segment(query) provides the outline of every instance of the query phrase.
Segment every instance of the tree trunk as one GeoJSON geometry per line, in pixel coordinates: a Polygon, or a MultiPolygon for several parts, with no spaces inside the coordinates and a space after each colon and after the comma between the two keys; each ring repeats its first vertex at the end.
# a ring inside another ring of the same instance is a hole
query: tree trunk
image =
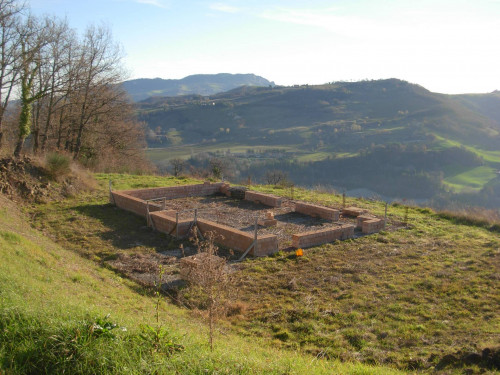
{"type": "Polygon", "coordinates": [[[3,141],[3,134],[4,136],[3,127],[3,116],[5,111],[3,106],[0,106],[0,149],[2,149],[3,141]]]}
{"type": "Polygon", "coordinates": [[[30,101],[26,97],[29,92],[31,88],[29,85],[23,85],[23,89],[21,97],[21,111],[19,119],[19,132],[18,139],[14,153],[14,157],[19,157],[23,147],[26,137],[30,134],[31,128],[32,114],[31,109],[31,105],[30,101]]]}
{"type": "Polygon", "coordinates": [[[78,159],[81,148],[82,137],[83,131],[83,126],[80,126],[77,137],[75,145],[73,157],[75,160],[78,159]]]}
{"type": "Polygon", "coordinates": [[[33,153],[36,154],[38,153],[39,147],[39,133],[40,133],[38,128],[32,131],[33,141],[33,153]]]}
{"type": "Polygon", "coordinates": [[[24,137],[19,136],[14,153],[14,157],[18,158],[20,155],[23,148],[24,143],[25,139],[24,137]]]}
{"type": "Polygon", "coordinates": [[[33,129],[31,133],[33,134],[33,153],[38,153],[40,145],[40,120],[41,106],[39,102],[38,101],[36,105],[35,116],[34,121],[32,121],[32,127],[33,129]]]}
{"type": "Polygon", "coordinates": [[[213,346],[214,324],[214,310],[213,312],[214,307],[212,304],[209,308],[209,339],[210,349],[212,353],[213,351],[213,346]]]}

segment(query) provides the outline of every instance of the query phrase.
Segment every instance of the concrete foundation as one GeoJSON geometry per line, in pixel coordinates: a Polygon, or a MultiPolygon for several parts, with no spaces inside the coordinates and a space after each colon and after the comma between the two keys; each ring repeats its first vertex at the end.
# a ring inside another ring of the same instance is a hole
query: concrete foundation
{"type": "Polygon", "coordinates": [[[295,212],[302,213],[313,217],[317,217],[332,221],[338,221],[340,212],[338,210],[322,206],[301,202],[295,202],[295,212]]]}
{"type": "Polygon", "coordinates": [[[282,198],[270,194],[266,194],[252,191],[246,191],[245,194],[245,200],[246,200],[272,207],[280,207],[282,202],[282,198]]]}
{"type": "MultiPolygon", "coordinates": [[[[156,230],[178,238],[186,237],[194,224],[194,219],[176,221],[176,210],[165,210],[166,201],[173,199],[218,194],[230,195],[230,185],[226,183],[214,183],[206,182],[202,184],[120,191],[111,192],[110,199],[117,207],[147,218],[149,213],[148,225],[152,225],[156,230]]],[[[196,223],[202,234],[212,231],[216,243],[241,252],[246,251],[253,243],[254,245],[249,254],[256,256],[263,256],[275,253],[279,250],[278,237],[272,234],[258,236],[255,244],[255,234],[251,232],[246,232],[221,224],[198,217],[196,223]]],[[[323,244],[337,240],[342,240],[354,237],[354,224],[345,224],[338,226],[314,231],[292,234],[292,246],[296,248],[309,247],[323,244]]],[[[366,210],[354,207],[349,207],[342,210],[342,215],[357,217],[356,223],[358,228],[365,234],[376,233],[384,228],[384,220],[365,214],[366,210]]],[[[338,221],[340,212],[335,209],[303,202],[295,202],[295,212],[332,221],[338,221]]],[[[269,194],[242,190],[245,200],[273,207],[281,207],[282,198],[269,194]]],[[[272,211],[267,211],[265,219],[259,219],[259,225],[266,226],[278,225],[278,221],[274,217],[272,211]]]]}
{"type": "Polygon", "coordinates": [[[362,232],[366,234],[370,234],[375,233],[381,231],[384,227],[384,221],[385,220],[376,218],[371,220],[367,220],[362,223],[362,232]]]}
{"type": "Polygon", "coordinates": [[[297,234],[292,235],[292,246],[296,248],[302,248],[316,246],[327,243],[332,242],[336,240],[343,240],[354,237],[354,225],[348,224],[337,227],[321,230],[308,232],[297,234]]]}
{"type": "Polygon", "coordinates": [[[357,217],[365,213],[367,211],[361,208],[353,207],[342,208],[342,214],[345,216],[350,216],[357,217]]]}

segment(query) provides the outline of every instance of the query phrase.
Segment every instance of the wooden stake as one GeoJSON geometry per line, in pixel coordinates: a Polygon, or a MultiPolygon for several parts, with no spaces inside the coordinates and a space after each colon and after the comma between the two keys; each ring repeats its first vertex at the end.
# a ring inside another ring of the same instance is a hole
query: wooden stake
{"type": "Polygon", "coordinates": [[[389,202],[385,202],[385,207],[384,222],[384,230],[386,229],[387,219],[388,203],[389,202]]]}
{"type": "Polygon", "coordinates": [[[254,240],[254,256],[257,252],[257,246],[258,228],[258,216],[256,216],[255,219],[254,240]]]}
{"type": "Polygon", "coordinates": [[[113,194],[112,193],[112,181],[113,180],[109,179],[109,193],[110,201],[114,204],[116,205],[113,194]]]}
{"type": "Polygon", "coordinates": [[[254,240],[238,260],[238,262],[242,261],[246,256],[253,247],[254,249],[254,254],[256,254],[257,247],[258,229],[258,217],[257,215],[255,222],[254,240]]]}
{"type": "Polygon", "coordinates": [[[180,213],[176,212],[176,238],[179,238],[179,229],[178,225],[179,221],[179,214],[180,213]]]}
{"type": "Polygon", "coordinates": [[[146,211],[147,227],[151,226],[150,225],[150,216],[149,205],[149,201],[146,201],[146,211]]]}

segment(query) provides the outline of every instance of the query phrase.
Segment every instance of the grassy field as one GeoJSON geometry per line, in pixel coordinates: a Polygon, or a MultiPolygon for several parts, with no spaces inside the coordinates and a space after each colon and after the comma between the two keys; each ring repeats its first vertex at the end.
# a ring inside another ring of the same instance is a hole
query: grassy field
{"type": "MultiPolygon", "coordinates": [[[[280,373],[302,373],[311,363],[308,373],[372,373],[389,371],[382,368],[368,368],[339,364],[335,361],[383,366],[401,370],[435,371],[436,367],[448,373],[492,371],[480,365],[465,365],[459,360],[462,355],[496,347],[500,341],[500,318],[497,313],[500,302],[500,234],[480,227],[454,224],[426,209],[411,208],[408,212],[408,228],[307,249],[303,258],[297,258],[291,253],[279,253],[273,257],[246,260],[238,265],[236,288],[241,313],[222,322],[224,336],[214,357],[195,333],[201,324],[187,312],[165,303],[162,308],[174,335],[189,335],[193,341],[179,340],[191,352],[202,351],[193,359],[183,352],[175,355],[176,363],[192,362],[195,369],[201,369],[207,360],[212,363],[208,373],[216,373],[215,368],[220,365],[220,372],[258,373],[262,371],[280,373]],[[254,354],[246,359],[243,371],[234,371],[238,351],[254,354]],[[442,363],[450,356],[458,362],[442,363]],[[271,357],[273,362],[264,366],[271,357]]],[[[143,219],[121,211],[107,203],[107,185],[110,178],[117,189],[190,183],[194,181],[159,177],[98,174],[101,187],[98,191],[66,200],[33,207],[28,211],[35,227],[63,247],[50,243],[60,257],[67,253],[72,258],[64,258],[61,272],[67,279],[64,292],[50,291],[43,295],[53,295],[53,306],[61,299],[83,309],[91,299],[96,317],[112,311],[118,324],[140,329],[128,312],[133,310],[140,320],[152,317],[153,300],[128,281],[99,266],[122,253],[133,255],[179,247],[179,243],[147,229],[143,219]],[[79,289],[90,286],[88,299],[73,300],[65,295],[81,292],[70,288],[74,283],[79,289]],[[94,277],[83,265],[104,275],[94,277]],[[97,263],[88,263],[67,249],[97,263]],[[136,300],[148,307],[137,308],[136,300]],[[80,259],[75,267],[72,259],[80,259]]],[[[294,189],[295,198],[339,207],[342,198],[325,192],[294,189]]],[[[381,216],[385,210],[381,203],[348,198],[347,204],[364,207],[381,216]]],[[[397,222],[404,221],[407,208],[397,205],[389,206],[389,220],[397,222]]],[[[289,189],[255,185],[254,189],[289,197],[289,189]]],[[[16,291],[24,276],[17,276],[10,289],[16,291]]],[[[38,311],[43,301],[37,301],[31,311],[38,311]]],[[[41,279],[49,277],[36,268],[36,273],[41,279]]],[[[5,280],[13,271],[2,272],[5,280]]],[[[80,321],[85,312],[75,313],[80,321]]],[[[58,281],[51,283],[53,289],[58,288],[58,281]]],[[[177,272],[174,267],[168,272],[177,272]]]]}
{"type": "Polygon", "coordinates": [[[496,167],[500,167],[500,151],[491,151],[485,150],[458,142],[453,140],[447,139],[436,134],[432,134],[436,137],[437,141],[435,145],[438,148],[463,147],[472,152],[483,158],[485,162],[491,165],[496,167]]]}
{"type": "MultiPolygon", "coordinates": [[[[98,192],[28,210],[37,227],[45,225],[43,233],[32,228],[28,216],[19,212],[17,205],[0,196],[0,286],[0,374],[66,373],[71,374],[330,374],[395,374],[399,371],[388,368],[325,360],[273,347],[263,339],[245,338],[224,329],[217,335],[215,350],[210,352],[206,339],[206,327],[187,311],[160,300],[159,309],[160,325],[154,319],[156,300],[150,291],[139,286],[104,266],[97,258],[101,246],[119,251],[125,251],[113,241],[123,233],[110,228],[106,218],[126,222],[135,220],[106,204],[106,192],[104,188],[98,192]]],[[[111,176],[118,186],[132,186],[137,183],[136,178],[124,178],[118,183],[116,175],[100,177],[105,182],[111,176]]],[[[157,184],[158,178],[144,178],[143,183],[157,184]]],[[[173,181],[162,181],[162,185],[173,181]]]]}
{"type": "Polygon", "coordinates": [[[287,146],[262,146],[240,145],[233,143],[219,143],[215,144],[210,144],[174,146],[166,148],[149,148],[146,152],[149,159],[158,165],[168,165],[169,160],[176,158],[186,159],[195,154],[207,152],[227,152],[228,150],[232,153],[245,153],[249,150],[254,150],[255,152],[259,152],[271,150],[280,150],[294,152],[298,152],[298,147],[293,145],[287,146]]]}
{"type": "Polygon", "coordinates": [[[478,191],[491,180],[497,178],[497,170],[493,168],[486,166],[479,166],[481,167],[472,168],[456,173],[451,172],[448,177],[443,180],[445,184],[450,187],[454,190],[458,192],[465,192],[478,191]]]}

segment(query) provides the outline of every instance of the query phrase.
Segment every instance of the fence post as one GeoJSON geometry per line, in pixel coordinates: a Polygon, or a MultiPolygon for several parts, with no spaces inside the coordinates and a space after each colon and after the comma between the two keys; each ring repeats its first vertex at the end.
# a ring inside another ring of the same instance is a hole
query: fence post
{"type": "Polygon", "coordinates": [[[162,210],[166,210],[166,197],[164,197],[162,203],[162,210]]]}
{"type": "Polygon", "coordinates": [[[109,198],[111,203],[116,205],[112,192],[112,181],[113,180],[109,179],[109,198]]]}
{"type": "Polygon", "coordinates": [[[384,230],[386,229],[387,219],[388,203],[389,202],[385,202],[385,207],[384,222],[384,230]]]}
{"type": "Polygon", "coordinates": [[[180,213],[176,212],[176,238],[179,238],[179,214],[180,213]]]}
{"type": "Polygon", "coordinates": [[[255,219],[254,239],[254,256],[256,256],[257,252],[257,246],[258,228],[258,216],[256,216],[255,219]]]}

